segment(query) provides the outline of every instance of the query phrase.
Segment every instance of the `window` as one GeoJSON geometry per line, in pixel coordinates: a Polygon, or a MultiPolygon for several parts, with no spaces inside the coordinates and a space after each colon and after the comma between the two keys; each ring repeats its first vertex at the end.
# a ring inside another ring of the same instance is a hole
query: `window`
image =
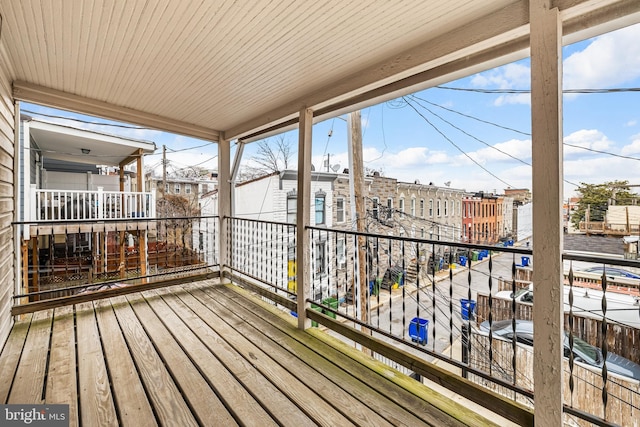
{"type": "Polygon", "coordinates": [[[337,264],[338,268],[342,269],[346,268],[346,250],[345,239],[341,238],[337,240],[336,250],[337,252],[337,264]]]}
{"type": "Polygon", "coordinates": [[[185,194],[191,194],[191,184],[187,183],[186,185],[185,183],[185,194]]]}
{"type": "Polygon", "coordinates": [[[174,189],[174,193],[177,194],[181,193],[180,192],[180,185],[179,183],[175,183],[174,189]]]}
{"type": "Polygon", "coordinates": [[[343,223],[345,220],[344,202],[344,198],[337,198],[336,201],[336,222],[339,223],[343,223]]]}
{"type": "Polygon", "coordinates": [[[421,238],[425,238],[425,228],[423,228],[425,227],[421,228],[421,238]]]}
{"type": "Polygon", "coordinates": [[[165,190],[164,188],[165,193],[169,193],[169,184],[167,184],[169,183],[165,184],[165,190]]]}
{"type": "Polygon", "coordinates": [[[295,190],[287,193],[287,222],[296,224],[297,201],[297,194],[295,190]]]}
{"type": "Polygon", "coordinates": [[[325,224],[325,201],[326,193],[321,191],[315,194],[315,224],[318,225],[325,224]]]}
{"type": "Polygon", "coordinates": [[[324,241],[317,241],[316,244],[314,256],[315,264],[315,273],[321,275],[326,273],[326,246],[324,241]]]}
{"type": "Polygon", "coordinates": [[[461,203],[458,199],[458,201],[456,201],[456,212],[459,217],[461,214],[461,203]]]}
{"type": "Polygon", "coordinates": [[[199,250],[202,251],[204,250],[204,234],[201,232],[199,232],[199,250]]]}
{"type": "Polygon", "coordinates": [[[425,206],[424,199],[421,199],[420,202],[420,217],[424,218],[425,210],[425,206]]]}
{"type": "Polygon", "coordinates": [[[430,199],[429,202],[429,217],[433,217],[433,199],[430,199]]]}
{"type": "Polygon", "coordinates": [[[444,216],[446,217],[448,214],[448,200],[444,200],[444,216]]]}
{"type": "Polygon", "coordinates": [[[379,217],[379,199],[377,198],[373,198],[372,201],[373,206],[372,211],[372,215],[374,219],[378,219],[379,217]]]}
{"type": "Polygon", "coordinates": [[[439,218],[441,215],[441,201],[438,199],[436,202],[436,214],[439,218]]]}
{"type": "Polygon", "coordinates": [[[417,199],[413,198],[411,200],[411,216],[415,217],[416,213],[416,200],[417,199]]]}
{"type": "Polygon", "coordinates": [[[393,200],[392,198],[388,198],[387,201],[387,210],[388,208],[387,218],[392,218],[393,210],[393,200]]]}
{"type": "Polygon", "coordinates": [[[404,201],[405,202],[404,198],[400,198],[399,201],[399,205],[400,217],[402,218],[404,217],[405,205],[404,201]]]}

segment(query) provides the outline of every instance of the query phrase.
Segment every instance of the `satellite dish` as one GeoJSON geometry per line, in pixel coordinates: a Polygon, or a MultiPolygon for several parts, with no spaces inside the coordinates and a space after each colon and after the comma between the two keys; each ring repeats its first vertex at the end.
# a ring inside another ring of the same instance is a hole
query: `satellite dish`
{"type": "Polygon", "coordinates": [[[451,185],[451,181],[448,181],[444,183],[445,185],[445,186],[449,187],[451,185]]]}
{"type": "Polygon", "coordinates": [[[340,168],[340,164],[336,164],[332,166],[331,167],[331,168],[334,173],[338,171],[340,168]]]}

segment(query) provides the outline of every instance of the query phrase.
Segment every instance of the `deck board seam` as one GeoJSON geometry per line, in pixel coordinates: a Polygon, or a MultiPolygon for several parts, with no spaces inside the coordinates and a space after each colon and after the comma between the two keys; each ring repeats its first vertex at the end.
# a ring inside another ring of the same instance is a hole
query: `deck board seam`
{"type": "MultiPolygon", "coordinates": [[[[456,418],[452,416],[423,398],[412,393],[402,387],[395,382],[377,372],[371,370],[371,368],[354,359],[349,355],[330,345],[305,331],[304,341],[298,333],[300,331],[295,328],[295,332],[290,330],[290,323],[285,327],[285,319],[282,313],[276,313],[274,308],[273,312],[264,305],[260,304],[261,301],[249,298],[243,298],[242,293],[247,291],[241,290],[236,291],[232,285],[209,290],[209,292],[219,292],[223,295],[228,292],[234,293],[240,305],[245,306],[250,312],[252,307],[264,313],[272,313],[276,316],[262,316],[277,328],[284,331],[307,347],[311,348],[320,355],[326,354],[328,348],[339,353],[349,360],[351,360],[364,368],[363,372],[372,379],[375,373],[375,378],[388,382],[390,386],[394,387],[397,392],[411,397],[420,406],[416,406],[409,412],[416,416],[423,422],[429,424],[431,421],[427,419],[421,412],[425,412],[425,406],[435,413],[427,412],[431,415],[452,420],[456,418]],[[310,339],[315,343],[314,347],[309,347],[310,343],[305,340],[310,339]]],[[[379,386],[378,382],[373,382],[371,388],[375,390],[379,386]]],[[[368,384],[366,378],[355,377],[364,383],[368,384]]],[[[353,373],[347,371],[342,365],[338,365],[350,375],[353,373]]],[[[399,407],[401,402],[393,400],[399,407]]],[[[392,371],[392,367],[385,368],[392,371]]],[[[198,284],[193,285],[203,287],[198,284]]],[[[398,372],[397,375],[403,375],[398,372]]],[[[377,391],[382,394],[382,391],[377,391]]]]}
{"type": "MultiPolygon", "coordinates": [[[[3,404],[7,404],[12,391],[19,365],[22,358],[28,335],[31,329],[32,324],[33,320],[33,315],[28,315],[30,316],[28,325],[24,334],[24,337],[21,339],[22,343],[20,347],[20,353],[16,360],[15,366],[12,370],[11,383],[8,388],[5,396],[3,400],[3,404]]],[[[9,345],[9,340],[8,338],[3,347],[0,356],[3,356],[5,350],[9,345]]],[[[12,331],[16,327],[15,322],[12,331]]]]}
{"type": "MultiPolygon", "coordinates": [[[[313,406],[305,401],[301,403],[297,402],[296,396],[281,383],[285,380],[280,375],[270,371],[266,366],[271,363],[276,369],[282,371],[285,375],[289,375],[296,380],[307,391],[315,396],[317,400],[322,405],[327,405],[326,410],[335,410],[337,415],[344,417],[344,421],[351,421],[349,417],[330,404],[311,387],[303,381],[301,381],[291,372],[287,368],[282,366],[270,353],[264,350],[250,340],[239,330],[237,326],[231,323],[224,314],[219,312],[220,309],[213,310],[210,305],[199,299],[189,292],[186,293],[190,295],[211,311],[212,315],[226,324],[240,337],[244,337],[250,345],[254,347],[269,360],[260,367],[249,361],[276,389],[290,400],[299,410],[316,423],[323,424],[322,420],[318,418],[318,411],[315,412],[307,407],[310,405],[313,406]]],[[[241,348],[241,344],[237,342],[234,343],[227,341],[233,348],[247,360],[247,356],[243,354],[246,351],[241,348]]],[[[239,318],[240,322],[238,326],[242,326],[246,322],[239,318]]],[[[222,308],[226,312],[227,308],[222,308]]]]}
{"type": "MultiPolygon", "coordinates": [[[[331,387],[336,387],[343,392],[351,399],[361,405],[372,414],[376,414],[379,418],[375,423],[381,423],[385,421],[392,425],[392,422],[351,393],[329,378],[317,368],[311,365],[290,350],[286,348],[272,336],[248,322],[245,318],[244,323],[239,326],[244,327],[248,327],[262,334],[265,340],[272,343],[279,348],[281,352],[287,354],[295,360],[297,360],[308,369],[323,377],[331,387]]],[[[322,395],[316,388],[311,385],[303,378],[301,378],[302,374],[297,374],[289,367],[284,365],[275,358],[271,358],[284,369],[288,370],[298,381],[302,383],[321,399],[328,400],[328,397],[322,395]]],[[[233,312],[232,308],[224,305],[219,299],[215,299],[206,293],[203,294],[211,299],[203,301],[201,296],[195,296],[203,303],[211,303],[220,305],[222,310],[243,319],[242,317],[233,312]]],[[[358,417],[353,413],[334,405],[334,409],[355,424],[361,424],[364,420],[358,417]]],[[[305,347],[309,353],[321,359],[326,363],[334,367],[334,369],[343,371],[329,360],[317,354],[311,349],[305,347]]],[[[280,332],[285,339],[295,340],[280,332]]],[[[366,418],[366,414],[362,411],[358,411],[362,417],[366,418]]],[[[246,311],[248,316],[251,313],[243,307],[246,311]]],[[[381,394],[379,398],[385,398],[381,394]]],[[[238,333],[243,333],[239,329],[238,333]]],[[[353,381],[358,381],[354,377],[353,381]]],[[[202,289],[197,290],[202,292],[202,289]]]]}
{"type": "MultiPolygon", "coordinates": [[[[185,404],[186,404],[194,419],[199,425],[203,425],[198,418],[196,413],[188,400],[182,387],[178,383],[175,377],[174,372],[170,369],[166,359],[149,333],[147,328],[136,312],[127,296],[123,295],[123,296],[111,298],[112,305],[114,298],[118,299],[122,299],[122,303],[128,306],[135,317],[138,323],[142,328],[145,334],[152,346],[156,354],[165,368],[171,380],[181,396],[185,404]]],[[[148,387],[144,386],[146,392],[150,403],[151,403],[152,408],[156,408],[153,401],[149,396],[148,387]]],[[[157,420],[162,420],[158,416],[155,409],[153,410],[157,420]]],[[[139,363],[136,363],[136,368],[140,376],[139,363]]],[[[144,376],[141,376],[141,382],[145,384],[144,376]]],[[[137,296],[141,294],[133,294],[137,296]]],[[[135,357],[132,356],[135,362],[135,357]]]]}
{"type": "MultiPolygon", "coordinates": [[[[269,406],[264,402],[264,398],[256,394],[247,384],[247,380],[240,378],[232,367],[230,367],[228,363],[218,357],[218,356],[208,343],[204,342],[199,335],[193,329],[190,324],[186,323],[187,327],[191,330],[210,351],[227,371],[245,390],[275,423],[282,425],[277,416],[269,406]]],[[[178,298],[197,318],[213,332],[217,335],[219,339],[223,341],[236,353],[240,356],[245,363],[255,369],[254,364],[236,350],[234,346],[230,344],[224,336],[219,332],[205,319],[198,313],[190,308],[188,304],[177,295],[169,295],[169,296],[178,298]]],[[[278,390],[280,389],[260,373],[261,377],[268,381],[272,386],[278,390]]],[[[172,304],[168,304],[176,315],[180,316],[172,304]]]]}
{"type": "MultiPolygon", "coordinates": [[[[168,326],[162,316],[159,315],[156,309],[147,296],[148,293],[154,293],[154,290],[143,292],[141,296],[153,312],[156,315],[167,331],[176,342],[184,354],[189,360],[200,375],[205,383],[209,386],[210,390],[214,394],[229,413],[229,414],[233,414],[229,407],[227,402],[223,399],[221,397],[215,387],[211,382],[198,363],[187,350],[172,330],[168,326]]],[[[196,415],[194,408],[192,408],[191,404],[188,400],[187,396],[183,395],[194,415],[196,415]]],[[[177,316],[179,320],[187,327],[189,326],[183,319],[177,316]]],[[[201,425],[205,425],[206,424],[196,416],[196,418],[201,425]]],[[[233,415],[234,420],[238,421],[236,417],[233,415]]],[[[164,301],[160,294],[158,296],[164,301]]]]}
{"type": "MultiPolygon", "coordinates": [[[[344,375],[348,375],[356,384],[360,384],[368,389],[382,401],[386,401],[387,397],[380,391],[372,387],[363,379],[349,371],[341,364],[323,354],[316,349],[308,342],[309,340],[321,344],[322,342],[313,337],[309,336],[307,341],[302,341],[296,336],[298,329],[285,330],[283,325],[275,325],[273,322],[269,321],[272,327],[284,334],[311,353],[315,354],[330,364],[339,372],[344,375]]],[[[399,423],[401,418],[405,418],[405,422],[413,424],[422,422],[428,424],[428,421],[416,416],[414,412],[407,410],[394,402],[387,402],[395,408],[386,411],[382,410],[381,405],[374,405],[369,402],[362,402],[369,410],[377,414],[388,422],[394,424],[399,423]],[[405,412],[405,416],[397,416],[401,412],[405,412]],[[409,417],[412,421],[406,420],[409,417]]],[[[241,297],[233,300],[245,309],[248,313],[252,312],[250,307],[258,308],[260,305],[254,305],[252,301],[248,301],[241,297]]],[[[322,375],[324,374],[319,371],[317,367],[310,365],[306,361],[301,359],[301,361],[311,368],[322,375]]],[[[360,397],[353,394],[353,390],[343,390],[355,399],[360,399],[360,397]]],[[[339,387],[343,388],[344,383],[340,384],[334,380],[328,379],[339,387]]],[[[285,351],[292,352],[286,348],[285,351]]],[[[346,356],[348,360],[354,361],[346,356]]],[[[212,290],[212,293],[217,291],[212,290]]],[[[292,327],[294,325],[287,325],[292,327]]]]}

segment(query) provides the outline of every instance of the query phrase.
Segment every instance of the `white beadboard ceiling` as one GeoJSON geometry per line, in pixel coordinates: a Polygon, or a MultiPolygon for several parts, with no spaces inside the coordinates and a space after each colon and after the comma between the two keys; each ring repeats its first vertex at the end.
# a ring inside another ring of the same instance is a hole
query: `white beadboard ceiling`
{"type": "MultiPolygon", "coordinates": [[[[403,91],[435,83],[443,76],[456,77],[526,55],[529,1],[515,0],[372,0],[364,1],[322,0],[0,0],[2,27],[0,35],[0,59],[6,60],[15,85],[14,96],[27,99],[92,112],[214,140],[220,130],[228,137],[243,136],[293,118],[303,105],[328,113],[393,97],[403,91]]],[[[582,37],[638,21],[640,0],[558,0],[566,33],[582,37]]]]}

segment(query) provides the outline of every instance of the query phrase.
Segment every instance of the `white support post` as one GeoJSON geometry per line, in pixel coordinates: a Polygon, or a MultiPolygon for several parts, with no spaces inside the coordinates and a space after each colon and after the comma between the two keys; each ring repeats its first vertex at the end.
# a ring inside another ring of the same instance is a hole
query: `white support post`
{"type": "Polygon", "coordinates": [[[103,220],[105,217],[104,212],[105,208],[104,197],[104,187],[100,186],[97,189],[96,205],[97,217],[98,219],[103,220]]]}
{"type": "Polygon", "coordinates": [[[229,223],[231,214],[231,198],[230,153],[230,141],[225,139],[222,133],[218,143],[218,193],[219,237],[219,249],[218,247],[221,277],[221,282],[229,282],[222,277],[224,272],[229,270],[230,260],[228,249],[228,244],[231,240],[229,223]]]}
{"type": "Polygon", "coordinates": [[[296,265],[297,302],[298,328],[303,329],[310,327],[310,322],[306,315],[306,310],[309,306],[307,299],[309,295],[311,275],[310,263],[311,259],[311,244],[309,234],[306,229],[310,222],[311,170],[312,136],[313,113],[311,109],[305,108],[300,111],[299,127],[298,167],[297,188],[296,237],[296,265]]]}
{"type": "Polygon", "coordinates": [[[563,278],[562,250],[563,244],[562,207],[563,182],[562,117],[562,24],[558,8],[552,8],[552,0],[530,0],[531,81],[533,205],[533,250],[534,268],[533,275],[535,303],[533,307],[534,329],[534,360],[535,426],[563,425],[563,292],[562,288],[563,278]]]}

